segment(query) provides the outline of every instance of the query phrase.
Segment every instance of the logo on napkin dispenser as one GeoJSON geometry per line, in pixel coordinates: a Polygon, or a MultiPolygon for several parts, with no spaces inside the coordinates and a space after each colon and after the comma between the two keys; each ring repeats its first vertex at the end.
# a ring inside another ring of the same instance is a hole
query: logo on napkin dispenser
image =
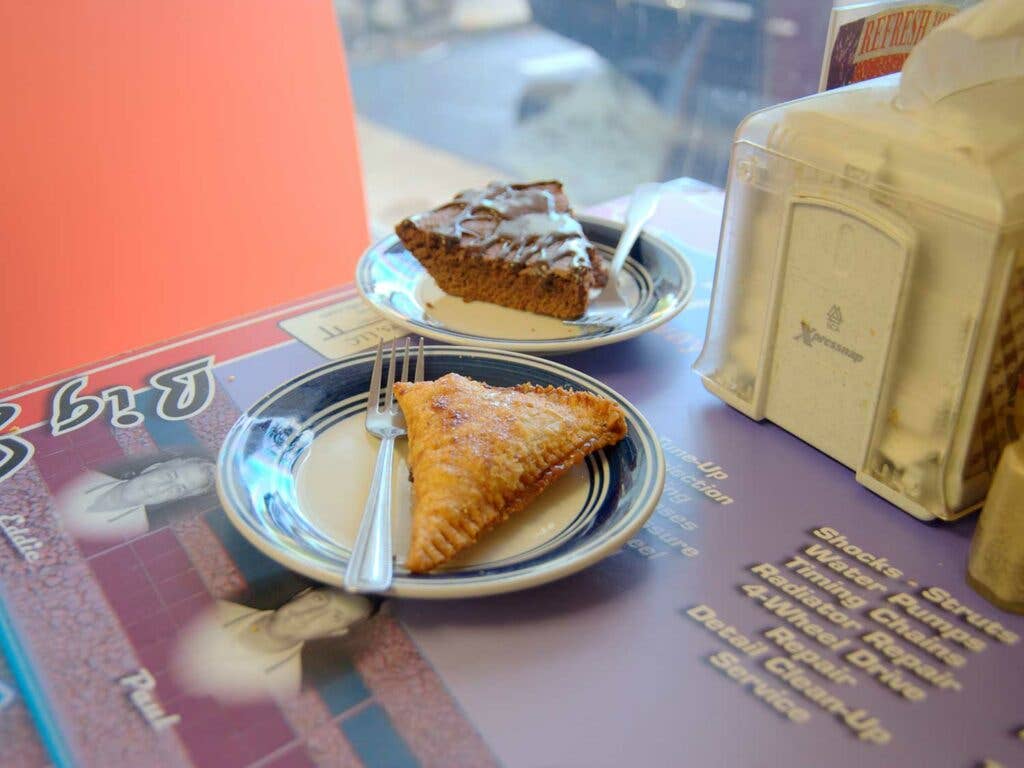
{"type": "Polygon", "coordinates": [[[863,355],[848,347],[821,333],[815,328],[805,322],[801,322],[801,328],[800,333],[793,337],[795,340],[802,341],[807,347],[812,347],[816,344],[820,344],[833,350],[838,353],[847,357],[855,363],[860,363],[863,359],[863,355]]]}
{"type": "Polygon", "coordinates": [[[833,304],[826,316],[826,323],[830,330],[838,332],[843,321],[841,309],[838,305],[833,304]]]}

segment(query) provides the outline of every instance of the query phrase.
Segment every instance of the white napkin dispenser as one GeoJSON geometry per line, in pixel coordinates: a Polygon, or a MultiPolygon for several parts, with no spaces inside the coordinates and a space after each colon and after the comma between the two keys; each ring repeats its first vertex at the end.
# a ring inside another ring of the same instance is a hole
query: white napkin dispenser
{"type": "Polygon", "coordinates": [[[1003,447],[1016,436],[1013,408],[1024,364],[1024,78],[1014,77],[971,86],[914,109],[896,107],[899,74],[762,110],[748,117],[739,127],[734,144],[707,337],[695,368],[710,391],[751,418],[772,421],[853,469],[859,482],[916,517],[952,519],[976,508],[983,500],[1003,447]]]}

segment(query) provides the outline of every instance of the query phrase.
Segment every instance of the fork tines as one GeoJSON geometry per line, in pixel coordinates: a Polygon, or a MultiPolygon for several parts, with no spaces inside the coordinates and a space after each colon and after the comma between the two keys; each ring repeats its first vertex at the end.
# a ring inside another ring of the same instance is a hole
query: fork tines
{"type": "MultiPolygon", "coordinates": [[[[382,393],[381,388],[383,373],[384,343],[383,339],[379,340],[371,378],[370,389],[368,395],[368,409],[373,409],[381,413],[388,413],[397,409],[394,399],[394,385],[396,376],[398,349],[400,339],[392,340],[386,387],[382,393]]],[[[424,374],[424,342],[421,336],[418,345],[414,377],[415,382],[422,382],[424,374]]],[[[409,382],[411,349],[411,340],[406,336],[404,344],[401,381],[409,382]]]]}

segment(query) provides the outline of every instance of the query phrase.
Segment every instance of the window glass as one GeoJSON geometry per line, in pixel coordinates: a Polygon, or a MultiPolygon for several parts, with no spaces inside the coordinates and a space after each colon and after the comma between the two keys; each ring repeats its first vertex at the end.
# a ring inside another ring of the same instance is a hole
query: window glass
{"type": "MultiPolygon", "coordinates": [[[[732,136],[738,122],[756,108],[816,92],[831,0],[336,0],[335,5],[347,51],[353,94],[359,118],[370,195],[379,194],[384,179],[393,187],[418,184],[417,199],[434,193],[422,189],[424,171],[429,167],[439,185],[482,175],[516,180],[556,178],[565,182],[575,205],[585,205],[627,193],[636,183],[688,176],[719,186],[724,185],[732,136]],[[438,171],[438,163],[450,163],[454,169],[449,177],[438,171]],[[400,162],[401,172],[376,167],[400,162]],[[409,155],[382,148],[405,147],[409,155]],[[367,143],[381,149],[367,152],[367,143]]],[[[452,195],[457,189],[439,189],[433,204],[452,195]]]]}

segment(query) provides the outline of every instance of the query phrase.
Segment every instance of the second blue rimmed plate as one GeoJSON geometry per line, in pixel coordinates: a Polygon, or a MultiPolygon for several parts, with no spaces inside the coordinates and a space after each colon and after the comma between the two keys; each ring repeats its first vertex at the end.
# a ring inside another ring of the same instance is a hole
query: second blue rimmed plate
{"type": "MultiPolygon", "coordinates": [[[[677,245],[646,230],[633,248],[619,277],[620,291],[631,307],[629,315],[611,325],[581,325],[479,301],[469,302],[444,293],[417,260],[408,252],[394,234],[379,241],[362,256],[356,270],[356,286],[364,298],[390,321],[411,332],[449,343],[545,354],[562,354],[626,340],[659,326],[676,316],[691,299],[695,279],[689,261],[677,245]]],[[[623,226],[607,219],[579,215],[584,232],[607,261],[611,260],[623,226]]]]}
{"type": "MultiPolygon", "coordinates": [[[[522,354],[455,347],[426,347],[426,378],[432,379],[453,371],[499,387],[528,382],[587,391],[616,400],[625,410],[629,433],[621,443],[596,453],[546,490],[529,508],[496,529],[446,567],[427,574],[411,574],[402,566],[409,539],[411,496],[404,440],[399,441],[394,475],[392,524],[396,566],[391,595],[422,598],[452,598],[486,595],[527,588],[573,573],[620,549],[644,523],[660,500],[666,465],[657,437],[637,409],[617,393],[593,378],[563,365],[522,354]]],[[[232,428],[220,452],[217,487],[224,507],[235,526],[259,550],[285,566],[325,583],[340,587],[365,502],[379,442],[365,432],[364,417],[374,352],[370,351],[332,362],[283,384],[251,407],[232,428]]]]}

